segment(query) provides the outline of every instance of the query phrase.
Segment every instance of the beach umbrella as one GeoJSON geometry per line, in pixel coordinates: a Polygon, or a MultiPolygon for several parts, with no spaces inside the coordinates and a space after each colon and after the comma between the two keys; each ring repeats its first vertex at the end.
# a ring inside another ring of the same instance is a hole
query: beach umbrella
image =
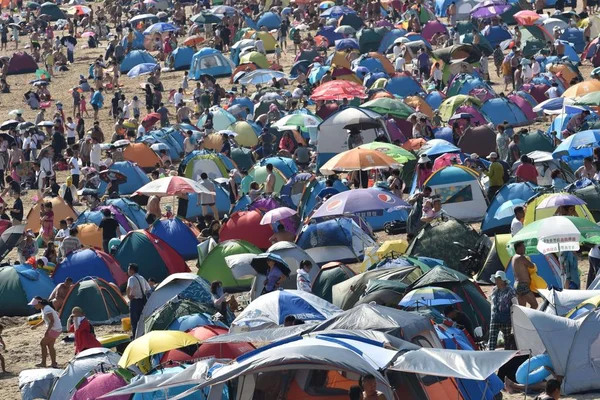
{"type": "Polygon", "coordinates": [[[16,117],[17,115],[21,115],[23,114],[23,110],[21,109],[14,109],[10,111],[9,110],[8,115],[11,116],[16,117]]]}
{"type": "Polygon", "coordinates": [[[20,123],[17,125],[17,129],[22,130],[26,130],[32,127],[35,127],[35,125],[33,122],[27,121],[25,122],[20,123]]]}
{"type": "Polygon", "coordinates": [[[146,35],[157,33],[172,32],[176,32],[179,28],[172,24],[163,22],[159,22],[150,26],[143,31],[143,34],[146,35]]]}
{"type": "Polygon", "coordinates": [[[40,8],[40,4],[36,2],[31,1],[27,3],[26,6],[28,9],[32,9],[33,10],[38,9],[40,8]]]}
{"type": "Polygon", "coordinates": [[[197,349],[200,340],[187,333],[178,331],[157,331],[149,332],[133,341],[128,345],[119,361],[119,366],[126,368],[156,354],[163,353],[170,350],[177,349],[185,349],[192,355],[197,349]]]}
{"type": "MultiPolygon", "coordinates": [[[[600,91],[596,91],[585,95],[579,98],[574,104],[577,105],[595,106],[596,107],[600,106],[600,91]]],[[[569,100],[571,99],[567,99],[565,100],[569,100]]]]}
{"type": "Polygon", "coordinates": [[[344,15],[349,14],[356,14],[356,11],[351,8],[347,6],[335,6],[328,9],[319,15],[322,18],[336,18],[336,19],[344,15]]]}
{"type": "Polygon", "coordinates": [[[332,158],[320,168],[320,172],[325,175],[331,175],[340,172],[346,172],[360,170],[385,169],[395,169],[401,167],[401,164],[397,162],[391,157],[383,153],[378,151],[359,148],[355,148],[338,154],[332,158]]]}
{"type": "Polygon", "coordinates": [[[376,98],[378,99],[371,100],[365,103],[360,106],[361,108],[365,108],[376,112],[380,114],[388,114],[401,119],[407,119],[415,110],[403,102],[402,100],[394,98],[376,98]]]}
{"type": "Polygon", "coordinates": [[[502,219],[514,216],[514,209],[515,207],[524,205],[526,202],[526,200],[520,199],[513,199],[505,202],[497,209],[494,215],[494,219],[502,219]]]}
{"type": "Polygon", "coordinates": [[[418,307],[419,305],[426,306],[437,306],[450,305],[463,302],[461,298],[451,290],[440,287],[430,286],[413,290],[405,295],[400,302],[399,305],[405,307],[418,307]]]}
{"type": "Polygon", "coordinates": [[[591,80],[587,81],[581,82],[570,87],[563,93],[561,97],[569,98],[573,98],[573,99],[582,97],[588,94],[600,91],[600,80],[591,80]]]}
{"type": "Polygon", "coordinates": [[[372,143],[365,144],[358,146],[358,148],[378,151],[383,153],[389,156],[394,159],[397,163],[403,164],[416,159],[415,155],[409,151],[399,146],[390,143],[382,142],[370,142],[372,143]]]}
{"type": "Polygon", "coordinates": [[[274,223],[290,217],[297,214],[297,211],[287,207],[279,207],[274,209],[270,210],[264,214],[260,222],[261,225],[266,225],[274,223]]]}
{"type": "Polygon", "coordinates": [[[42,121],[37,124],[38,127],[52,127],[54,126],[54,122],[52,121],[42,121]]]}
{"type": "Polygon", "coordinates": [[[531,10],[523,10],[514,14],[513,17],[518,24],[524,26],[530,25],[534,25],[542,16],[531,10]]]}
{"type": "Polygon", "coordinates": [[[338,216],[349,214],[359,215],[363,213],[383,215],[383,211],[392,208],[398,209],[401,207],[411,208],[410,204],[404,201],[392,193],[373,188],[366,189],[355,189],[342,192],[334,195],[327,199],[316,211],[311,217],[313,219],[318,218],[338,216]]]}
{"type": "Polygon", "coordinates": [[[574,195],[565,193],[555,193],[557,194],[552,194],[545,198],[537,205],[536,209],[555,208],[555,207],[568,206],[584,205],[587,203],[580,198],[574,195]]]}
{"type": "Polygon", "coordinates": [[[299,126],[301,129],[314,128],[316,127],[323,121],[319,118],[311,115],[305,114],[289,114],[280,119],[270,126],[275,128],[279,131],[292,130],[296,130],[299,126]]]}
{"type": "Polygon", "coordinates": [[[13,226],[5,230],[0,236],[0,259],[3,259],[14,247],[18,246],[22,239],[25,232],[26,225],[24,224],[13,226]]]}
{"type": "Polygon", "coordinates": [[[253,258],[250,264],[256,271],[258,273],[262,275],[267,275],[269,270],[268,266],[267,261],[274,261],[277,268],[279,268],[284,275],[289,276],[291,271],[286,261],[280,256],[276,254],[270,253],[262,253],[253,257],[253,258]]]}
{"type": "Polygon", "coordinates": [[[154,63],[143,63],[135,66],[127,73],[127,76],[131,78],[137,77],[142,75],[149,74],[156,70],[158,68],[158,64],[154,63]]]}
{"type": "Polygon", "coordinates": [[[527,254],[535,254],[540,253],[544,254],[557,253],[564,251],[579,251],[581,242],[591,245],[596,245],[600,244],[600,227],[593,222],[585,218],[566,216],[554,216],[533,222],[524,227],[509,241],[508,246],[512,247],[516,242],[524,242],[527,254]]]}
{"type": "Polygon", "coordinates": [[[128,21],[131,23],[136,23],[140,21],[147,20],[149,20],[153,22],[158,22],[158,18],[156,15],[152,14],[141,14],[136,16],[135,16],[128,21]]]}
{"type": "Polygon", "coordinates": [[[286,78],[287,76],[284,72],[277,71],[266,69],[258,69],[248,73],[238,80],[239,83],[245,85],[253,84],[254,85],[258,85],[265,84],[271,82],[273,78],[278,79],[286,78]]]}
{"type": "Polygon", "coordinates": [[[356,32],[356,30],[352,27],[348,25],[342,25],[335,29],[334,32],[348,35],[355,34],[356,32]]]}
{"type": "Polygon", "coordinates": [[[221,18],[216,15],[206,12],[201,12],[201,13],[194,15],[190,18],[191,21],[197,24],[217,24],[221,22],[221,18]]]}
{"type": "Polygon", "coordinates": [[[591,148],[600,144],[600,130],[585,130],[572,135],[560,143],[552,153],[553,157],[557,159],[563,156],[591,155],[591,148]]]}
{"type": "Polygon", "coordinates": [[[136,194],[140,194],[148,196],[155,195],[159,197],[176,196],[191,193],[211,193],[204,186],[193,180],[178,176],[168,176],[170,177],[161,178],[150,182],[136,191],[136,194]]]}
{"type": "Polygon", "coordinates": [[[19,123],[19,121],[11,119],[11,120],[4,121],[0,126],[0,130],[7,130],[16,128],[19,123]]]}
{"type": "Polygon", "coordinates": [[[366,98],[365,87],[358,83],[341,80],[332,80],[317,87],[313,92],[311,96],[311,100],[341,100],[345,98],[349,100],[356,98],[366,98]]]}
{"type": "MultiPolygon", "coordinates": [[[[557,114],[561,113],[564,106],[567,105],[571,105],[575,103],[574,100],[562,97],[548,99],[536,105],[533,109],[534,112],[538,112],[542,111],[547,114],[557,114]]],[[[583,98],[579,99],[582,100],[583,98]]]]}
{"type": "Polygon", "coordinates": [[[91,8],[81,5],[77,5],[67,9],[67,13],[73,15],[85,15],[90,13],[91,12],[91,8]]]}
{"type": "Polygon", "coordinates": [[[512,6],[504,1],[500,0],[487,0],[477,4],[470,12],[471,16],[475,18],[490,18],[498,16],[509,10],[512,6]]]}
{"type": "Polygon", "coordinates": [[[352,38],[344,38],[346,39],[341,39],[335,40],[335,48],[337,51],[348,50],[358,50],[359,48],[359,44],[357,40],[352,38]]]}
{"type": "Polygon", "coordinates": [[[213,14],[225,16],[230,16],[230,17],[235,15],[238,14],[238,10],[234,8],[235,7],[220,5],[222,6],[217,6],[210,9],[209,11],[213,13],[213,14]]]}
{"type": "Polygon", "coordinates": [[[129,140],[125,139],[120,139],[122,140],[118,140],[113,143],[112,144],[113,147],[117,148],[129,146],[131,143],[129,140]]]}
{"type": "Polygon", "coordinates": [[[192,35],[184,40],[183,43],[185,46],[189,46],[192,47],[202,43],[206,41],[206,39],[205,38],[198,35],[192,35]]]}

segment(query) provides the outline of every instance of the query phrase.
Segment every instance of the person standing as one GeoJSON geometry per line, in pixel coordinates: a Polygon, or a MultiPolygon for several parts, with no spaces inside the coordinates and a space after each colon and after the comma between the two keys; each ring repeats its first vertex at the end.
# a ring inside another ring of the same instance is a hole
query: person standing
{"type": "Polygon", "coordinates": [[[136,330],[143,308],[147,301],[147,295],[151,290],[150,286],[144,277],[138,274],[139,270],[138,264],[130,263],[128,267],[128,275],[129,277],[127,283],[126,294],[129,300],[130,312],[130,317],[132,333],[132,337],[135,338],[136,330]]]}
{"type": "Polygon", "coordinates": [[[102,231],[102,237],[103,251],[108,254],[109,252],[109,243],[111,239],[118,237],[119,224],[117,220],[114,218],[110,209],[103,209],[103,218],[100,223],[97,229],[102,231]]]}
{"type": "Polygon", "coordinates": [[[46,368],[46,361],[49,354],[51,362],[50,368],[59,368],[56,359],[56,352],[54,346],[56,340],[60,335],[62,331],[62,328],[59,315],[51,306],[49,301],[44,299],[39,296],[35,296],[28,304],[29,306],[33,306],[36,310],[41,312],[42,316],[42,320],[31,328],[32,330],[36,329],[43,324],[46,326],[46,330],[42,339],[40,342],[42,357],[41,363],[35,365],[39,368],[46,368]]]}
{"type": "Polygon", "coordinates": [[[74,307],[67,321],[67,328],[69,332],[73,332],[75,337],[75,355],[87,349],[102,347],[101,343],[96,339],[92,326],[88,320],[80,307],[74,307]]]}
{"type": "Polygon", "coordinates": [[[538,304],[534,294],[530,289],[531,283],[531,278],[529,268],[534,269],[535,266],[525,255],[526,248],[524,242],[521,241],[514,243],[514,249],[516,254],[513,256],[511,262],[513,266],[515,279],[517,300],[520,306],[526,306],[528,303],[533,309],[537,309],[538,304]]]}
{"type": "Polygon", "coordinates": [[[505,133],[505,127],[503,124],[499,124],[497,127],[498,132],[496,136],[496,145],[497,151],[499,158],[499,160],[503,161],[507,161],[509,157],[509,153],[508,148],[510,140],[505,133]]]}
{"type": "Polygon", "coordinates": [[[265,188],[264,193],[267,195],[272,195],[275,189],[275,184],[276,180],[275,176],[273,172],[273,166],[271,163],[267,164],[266,169],[268,174],[266,178],[265,184],[265,188]]]}
{"type": "Polygon", "coordinates": [[[73,284],[73,280],[71,277],[67,277],[64,282],[58,284],[52,292],[49,297],[49,302],[52,302],[52,307],[56,310],[61,310],[63,304],[73,284]]]}
{"type": "Polygon", "coordinates": [[[216,206],[216,189],[214,183],[209,179],[207,174],[205,172],[201,173],[199,184],[206,189],[209,193],[199,193],[198,198],[200,205],[202,209],[202,213],[204,216],[208,215],[208,211],[207,207],[210,207],[214,217],[217,221],[219,219],[219,215],[218,210],[216,206]]]}
{"type": "Polygon", "coordinates": [[[499,332],[502,331],[506,341],[512,330],[511,315],[510,311],[516,295],[515,290],[511,287],[504,271],[497,271],[491,278],[491,282],[496,285],[490,297],[491,303],[491,314],[489,335],[488,350],[492,351],[496,349],[499,332]]]}
{"type": "Polygon", "coordinates": [[[93,94],[91,98],[90,103],[91,104],[94,111],[94,120],[98,121],[98,117],[99,109],[103,107],[104,99],[103,94],[102,96],[103,87],[99,87],[93,94]]]}
{"type": "Polygon", "coordinates": [[[101,146],[97,138],[92,138],[92,144],[89,155],[90,159],[90,163],[92,167],[98,170],[100,165],[101,159],[101,146]]]}
{"type": "Polygon", "coordinates": [[[297,290],[312,293],[312,285],[309,274],[313,267],[312,262],[308,260],[304,260],[300,263],[300,267],[297,271],[297,290]]]}
{"type": "Polygon", "coordinates": [[[510,226],[511,235],[514,236],[522,229],[524,225],[523,224],[525,215],[525,211],[524,207],[520,206],[516,206],[513,210],[514,214],[514,218],[511,222],[511,228],[510,226]]]}
{"type": "MultiPolygon", "coordinates": [[[[521,153],[519,145],[520,139],[520,134],[516,134],[512,136],[512,141],[509,143],[508,148],[508,156],[507,161],[510,166],[512,166],[515,162],[519,160],[521,156],[521,153]]],[[[506,131],[506,127],[505,125],[505,129],[506,131]]]]}
{"type": "Polygon", "coordinates": [[[489,186],[487,194],[488,200],[491,201],[495,195],[504,183],[504,169],[502,165],[498,162],[498,154],[495,152],[491,152],[487,158],[489,159],[491,163],[487,171],[484,171],[484,173],[489,179],[489,186]]]}

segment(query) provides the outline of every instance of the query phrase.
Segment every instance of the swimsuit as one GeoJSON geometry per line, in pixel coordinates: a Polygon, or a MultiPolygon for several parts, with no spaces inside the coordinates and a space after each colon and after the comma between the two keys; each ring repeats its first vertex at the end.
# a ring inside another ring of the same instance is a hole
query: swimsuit
{"type": "Polygon", "coordinates": [[[530,287],[530,283],[528,282],[519,282],[516,286],[516,291],[517,295],[522,296],[524,296],[530,293],[531,293],[530,287]]]}

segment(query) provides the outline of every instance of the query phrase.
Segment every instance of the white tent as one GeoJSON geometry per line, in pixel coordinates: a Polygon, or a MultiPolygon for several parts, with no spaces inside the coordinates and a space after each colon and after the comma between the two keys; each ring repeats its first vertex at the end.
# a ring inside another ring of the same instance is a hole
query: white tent
{"type": "Polygon", "coordinates": [[[62,373],[63,369],[47,368],[38,368],[32,369],[24,370],[19,373],[19,387],[22,400],[32,400],[40,398],[48,398],[52,387],[54,383],[62,373]]]}
{"type": "Polygon", "coordinates": [[[569,394],[599,390],[600,386],[600,327],[600,312],[596,310],[581,318],[574,320],[519,306],[512,306],[512,318],[513,328],[518,348],[522,350],[529,350],[534,355],[547,353],[552,361],[552,367],[556,375],[563,376],[562,388],[564,394],[569,394]]]}
{"type": "Polygon", "coordinates": [[[552,315],[565,316],[570,311],[584,301],[596,296],[600,296],[600,290],[559,290],[559,291],[552,289],[549,290],[543,289],[538,292],[544,300],[538,309],[552,315]]]}
{"type": "MultiPolygon", "coordinates": [[[[540,186],[552,186],[552,179],[551,175],[554,170],[559,170],[563,171],[563,175],[568,184],[574,180],[572,174],[565,175],[564,170],[559,160],[553,158],[552,153],[535,150],[526,155],[533,160],[538,173],[537,184],[540,186]]],[[[512,165],[512,172],[514,173],[522,161],[518,160],[512,165]]]]}

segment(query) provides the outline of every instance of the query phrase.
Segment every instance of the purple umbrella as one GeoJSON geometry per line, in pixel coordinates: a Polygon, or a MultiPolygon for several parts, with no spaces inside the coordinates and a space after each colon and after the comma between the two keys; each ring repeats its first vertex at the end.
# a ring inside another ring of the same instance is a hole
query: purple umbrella
{"type": "MultiPolygon", "coordinates": [[[[281,204],[276,200],[272,198],[268,197],[269,198],[264,197],[257,199],[248,206],[248,210],[258,210],[262,212],[262,213],[266,213],[271,210],[281,207],[281,204]]],[[[287,231],[292,232],[296,232],[298,226],[297,221],[291,218],[288,218],[280,222],[284,225],[284,226],[287,231]]]]}
{"type": "Polygon", "coordinates": [[[410,205],[392,193],[371,188],[369,189],[356,189],[343,192],[335,195],[331,197],[321,205],[311,218],[315,218],[371,212],[382,212],[387,209],[399,207],[410,207],[410,205]]]}
{"type": "Polygon", "coordinates": [[[551,195],[541,201],[535,209],[542,209],[558,207],[563,206],[569,206],[584,205],[587,203],[576,196],[570,194],[562,193],[551,195]]]}
{"type": "Polygon", "coordinates": [[[266,212],[263,216],[260,223],[262,225],[266,225],[274,223],[282,220],[297,214],[297,211],[287,207],[279,207],[266,212]]]}
{"type": "Polygon", "coordinates": [[[502,14],[510,9],[512,6],[501,1],[488,0],[480,3],[471,10],[472,17],[477,18],[489,18],[501,15],[502,14]]]}

